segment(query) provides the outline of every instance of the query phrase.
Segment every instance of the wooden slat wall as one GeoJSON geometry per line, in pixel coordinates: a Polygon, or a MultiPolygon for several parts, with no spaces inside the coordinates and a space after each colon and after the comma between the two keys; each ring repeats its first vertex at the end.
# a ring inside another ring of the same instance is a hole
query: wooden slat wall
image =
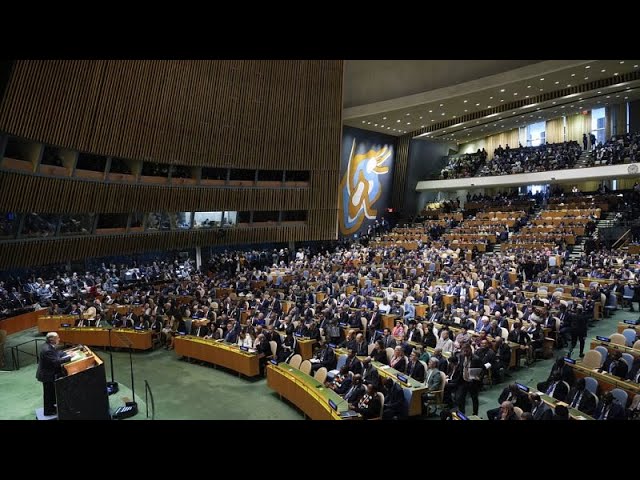
{"type": "Polygon", "coordinates": [[[104,61],[28,60],[17,62],[0,110],[0,129],[21,136],[78,150],[121,157],[188,165],[229,166],[252,168],[292,169],[329,170],[337,167],[339,159],[341,121],[342,61],[316,60],[169,61],[110,60],[104,61]]]}
{"type": "Polygon", "coordinates": [[[241,227],[225,229],[226,233],[224,238],[218,238],[218,230],[178,231],[124,235],[108,235],[77,238],[40,240],[5,243],[0,243],[0,269],[4,269],[36,266],[117,254],[125,254],[215,245],[234,245],[269,242],[303,241],[315,234],[320,241],[335,238],[336,229],[334,225],[333,233],[321,233],[326,231],[324,225],[327,221],[336,224],[337,214],[334,210],[325,212],[314,212],[310,217],[308,226],[300,225],[247,228],[241,227]]]}
{"type": "MultiPolygon", "coordinates": [[[[52,178],[12,172],[0,172],[0,207],[2,211],[51,213],[118,213],[164,211],[168,212],[233,210],[237,211],[260,210],[307,210],[312,208],[312,194],[322,190],[323,184],[317,189],[258,189],[141,185],[133,185],[98,182],[68,178],[52,178]]],[[[314,203],[321,208],[328,208],[326,200],[320,197],[314,203]]]]}
{"type": "MultiPolygon", "coordinates": [[[[0,131],[39,142],[108,156],[193,166],[311,170],[310,189],[266,190],[177,187],[113,184],[3,172],[0,176],[0,204],[3,210],[46,213],[91,212],[249,210],[308,209],[308,227],[235,230],[224,239],[224,244],[336,238],[341,131],[343,62],[330,60],[216,61],[25,60],[16,62],[0,108],[0,131]]],[[[34,266],[66,259],[149,250],[211,244],[217,242],[210,232],[165,232],[140,236],[92,237],[0,245],[0,266],[34,266]]]]}
{"type": "Polygon", "coordinates": [[[406,174],[407,176],[409,145],[413,135],[404,135],[398,138],[398,139],[393,171],[393,190],[391,202],[391,206],[395,209],[401,211],[404,203],[404,197],[407,181],[406,174]]]}

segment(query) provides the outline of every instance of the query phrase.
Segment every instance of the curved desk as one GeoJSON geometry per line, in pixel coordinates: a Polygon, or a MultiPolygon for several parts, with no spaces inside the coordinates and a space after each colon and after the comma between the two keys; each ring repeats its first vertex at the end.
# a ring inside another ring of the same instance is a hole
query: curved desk
{"type": "Polygon", "coordinates": [[[123,348],[132,348],[138,350],[147,350],[152,348],[152,339],[150,330],[121,329],[117,328],[112,329],[91,327],[63,327],[57,330],[61,341],[65,343],[107,347],[108,346],[123,348]]]}
{"type": "Polygon", "coordinates": [[[276,365],[269,363],[267,367],[267,383],[269,387],[298,407],[305,415],[313,420],[339,420],[343,419],[340,414],[349,410],[347,402],[331,389],[327,388],[313,377],[285,363],[276,365]],[[331,407],[329,401],[336,405],[337,411],[331,407]]]}
{"type": "Polygon", "coordinates": [[[225,343],[220,341],[186,335],[186,336],[176,336],[174,346],[176,354],[221,366],[235,371],[248,377],[258,376],[260,372],[259,365],[260,354],[241,350],[238,345],[225,343]]]}

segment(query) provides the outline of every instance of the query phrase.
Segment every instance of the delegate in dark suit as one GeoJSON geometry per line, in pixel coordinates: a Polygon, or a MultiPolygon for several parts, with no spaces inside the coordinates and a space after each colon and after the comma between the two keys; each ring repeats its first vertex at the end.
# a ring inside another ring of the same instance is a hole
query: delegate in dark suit
{"type": "Polygon", "coordinates": [[[567,402],[571,408],[574,408],[588,415],[592,416],[596,408],[596,397],[583,386],[577,385],[576,387],[572,389],[567,397],[567,402]]]}
{"type": "Polygon", "coordinates": [[[57,377],[62,375],[62,364],[70,360],[71,357],[63,352],[57,350],[55,346],[59,341],[59,336],[54,332],[47,334],[47,343],[44,344],[39,354],[39,361],[36,376],[37,380],[43,383],[44,415],[55,415],[56,411],[55,404],[56,402],[54,382],[57,377]]]}

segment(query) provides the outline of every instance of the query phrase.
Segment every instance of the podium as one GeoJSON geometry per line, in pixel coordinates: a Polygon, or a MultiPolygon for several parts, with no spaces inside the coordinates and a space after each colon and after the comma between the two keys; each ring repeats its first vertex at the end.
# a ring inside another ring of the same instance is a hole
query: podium
{"type": "Polygon", "coordinates": [[[58,416],[58,420],[110,420],[109,402],[106,381],[105,365],[101,359],[86,346],[65,350],[68,354],[72,355],[72,360],[63,365],[66,375],[55,381],[55,388],[58,416]]]}

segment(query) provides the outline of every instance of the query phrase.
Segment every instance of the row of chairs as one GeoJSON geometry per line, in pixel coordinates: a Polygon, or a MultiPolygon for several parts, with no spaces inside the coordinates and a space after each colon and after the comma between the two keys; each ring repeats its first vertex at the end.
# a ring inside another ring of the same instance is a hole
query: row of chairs
{"type": "MultiPolygon", "coordinates": [[[[307,375],[311,375],[312,365],[308,359],[303,361],[301,355],[295,354],[289,359],[288,364],[293,367],[298,369],[307,375]]],[[[324,384],[327,378],[328,372],[326,367],[322,367],[317,370],[313,376],[320,383],[324,384]]],[[[377,394],[380,400],[380,410],[379,417],[373,418],[373,420],[378,420],[382,419],[385,398],[383,392],[378,392],[377,394]]],[[[343,366],[346,359],[344,356],[339,360],[342,360],[342,364],[343,366]]]]}
{"type": "MultiPolygon", "coordinates": [[[[599,345],[593,350],[587,351],[583,360],[583,365],[588,368],[592,368],[596,369],[601,367],[607,359],[609,353],[606,347],[599,345]]],[[[622,353],[622,359],[627,365],[629,371],[631,370],[633,365],[634,359],[633,355],[626,353],[622,353]]]]}
{"type": "Polygon", "coordinates": [[[615,333],[610,336],[610,341],[615,344],[629,347],[640,350],[640,340],[636,340],[637,336],[635,329],[626,328],[628,329],[624,329],[622,333],[615,333]]]}

